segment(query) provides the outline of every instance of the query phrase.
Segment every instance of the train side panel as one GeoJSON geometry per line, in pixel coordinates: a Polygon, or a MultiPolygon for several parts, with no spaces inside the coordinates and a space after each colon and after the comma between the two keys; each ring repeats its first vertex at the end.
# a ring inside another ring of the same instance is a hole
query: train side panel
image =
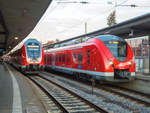
{"type": "MultiPolygon", "coordinates": [[[[59,48],[48,50],[50,52],[45,52],[45,57],[47,60],[46,67],[48,64],[49,68],[54,67],[52,68],[59,71],[68,72],[72,74],[83,76],[91,78],[91,77],[98,80],[117,82],[133,80],[135,76],[135,66],[134,55],[132,50],[128,44],[125,45],[125,43],[126,42],[111,41],[110,45],[111,44],[114,44],[115,47],[118,43],[124,44],[127,50],[126,56],[126,59],[120,57],[120,59],[124,59],[121,61],[117,60],[117,58],[113,55],[116,54],[111,52],[113,51],[110,51],[111,48],[108,49],[107,45],[102,41],[98,38],[92,38],[86,42],[66,47],[59,48]],[[55,62],[54,64],[51,62],[55,62]]],[[[116,51],[119,52],[121,51],[116,51]]]]}

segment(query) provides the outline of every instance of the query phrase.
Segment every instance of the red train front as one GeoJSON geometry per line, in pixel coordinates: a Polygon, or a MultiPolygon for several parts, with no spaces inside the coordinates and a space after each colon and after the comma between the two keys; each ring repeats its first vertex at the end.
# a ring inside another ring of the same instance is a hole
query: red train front
{"type": "Polygon", "coordinates": [[[43,70],[44,66],[44,51],[41,43],[35,39],[28,39],[23,45],[21,48],[10,54],[11,58],[11,63],[17,67],[18,68],[25,72],[31,72],[36,71],[43,70]]]}
{"type": "Polygon", "coordinates": [[[74,74],[77,77],[88,78],[90,79],[91,77],[98,80],[111,81],[116,81],[116,82],[133,80],[135,76],[135,66],[134,55],[132,50],[128,44],[121,38],[117,36],[111,35],[99,35],[101,36],[97,36],[94,38],[90,38],[79,43],[76,40],[58,44],[55,45],[56,48],[50,49],[45,51],[45,58],[46,68],[49,69],[54,69],[56,70],[74,74]]]}

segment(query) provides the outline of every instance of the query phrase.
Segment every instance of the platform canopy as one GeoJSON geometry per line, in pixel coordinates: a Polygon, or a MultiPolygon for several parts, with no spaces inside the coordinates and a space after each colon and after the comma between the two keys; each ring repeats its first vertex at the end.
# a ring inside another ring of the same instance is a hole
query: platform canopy
{"type": "Polygon", "coordinates": [[[94,32],[87,34],[88,35],[93,35],[97,36],[95,35],[106,34],[110,34],[117,35],[125,39],[137,37],[146,35],[150,35],[150,13],[140,16],[137,17],[123,22],[113,25],[109,27],[107,27],[103,29],[98,30],[94,32]]]}
{"type": "Polygon", "coordinates": [[[45,48],[50,48],[57,44],[60,44],[65,43],[72,40],[81,39],[79,38],[93,37],[98,35],[109,34],[116,35],[121,37],[125,39],[133,38],[146,35],[150,35],[150,13],[143,15],[137,17],[120,23],[113,25],[112,26],[97,30],[97,31],[92,32],[82,35],[68,39],[51,45],[45,46],[45,48]]]}
{"type": "Polygon", "coordinates": [[[15,46],[27,36],[33,29],[44,13],[48,7],[52,0],[0,0],[0,56],[4,51],[12,49],[15,46]]]}

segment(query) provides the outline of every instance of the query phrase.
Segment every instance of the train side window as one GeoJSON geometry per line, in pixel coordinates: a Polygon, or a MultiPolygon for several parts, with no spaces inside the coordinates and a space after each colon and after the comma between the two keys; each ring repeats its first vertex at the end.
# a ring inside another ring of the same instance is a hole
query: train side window
{"type": "Polygon", "coordinates": [[[78,63],[82,63],[83,56],[82,53],[79,53],[78,56],[78,63]]]}
{"type": "Polygon", "coordinates": [[[76,63],[77,63],[77,57],[75,53],[73,53],[73,62],[76,63]]]}
{"type": "Polygon", "coordinates": [[[63,58],[62,62],[65,62],[65,54],[63,54],[63,58]]]}
{"type": "Polygon", "coordinates": [[[57,56],[58,58],[57,54],[55,57],[57,63],[57,56]]]}
{"type": "Polygon", "coordinates": [[[46,54],[44,57],[45,64],[47,64],[46,59],[46,54]]]}
{"type": "Polygon", "coordinates": [[[49,57],[49,63],[51,63],[51,54],[49,57]]]}
{"type": "Polygon", "coordinates": [[[52,56],[51,59],[52,57],[52,62],[56,61],[55,60],[55,56],[53,54],[52,56]]]}
{"type": "Polygon", "coordinates": [[[59,55],[59,62],[61,62],[61,55],[59,55]]]}
{"type": "Polygon", "coordinates": [[[58,64],[59,60],[58,58],[59,58],[57,54],[56,56],[56,61],[58,64]]]}
{"type": "Polygon", "coordinates": [[[61,62],[63,62],[63,53],[61,56],[61,62]]]}
{"type": "Polygon", "coordinates": [[[47,56],[48,64],[50,64],[50,55],[47,56]]]}
{"type": "Polygon", "coordinates": [[[90,50],[88,50],[87,53],[87,63],[89,66],[90,62],[90,50]]]}
{"type": "Polygon", "coordinates": [[[71,62],[70,61],[70,56],[71,55],[67,54],[67,63],[71,62]]]}
{"type": "Polygon", "coordinates": [[[45,62],[46,60],[46,64],[48,64],[48,55],[46,53],[46,55],[45,58],[46,56],[45,62]]]}

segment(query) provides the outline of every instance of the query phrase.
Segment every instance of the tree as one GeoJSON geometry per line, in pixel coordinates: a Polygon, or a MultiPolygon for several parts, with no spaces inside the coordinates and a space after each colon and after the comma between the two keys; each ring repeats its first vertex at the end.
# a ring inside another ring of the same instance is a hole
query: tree
{"type": "Polygon", "coordinates": [[[59,39],[56,39],[55,43],[56,41],[56,43],[60,41],[59,39]]]}
{"type": "Polygon", "coordinates": [[[110,26],[116,24],[116,11],[114,11],[108,16],[107,21],[107,25],[110,26]]]}
{"type": "Polygon", "coordinates": [[[51,40],[45,43],[44,46],[50,45],[56,43],[60,41],[59,39],[54,40],[56,41],[52,40],[51,40]]]}
{"type": "Polygon", "coordinates": [[[42,45],[46,46],[54,43],[56,42],[52,40],[50,41],[49,41],[42,45]]]}

